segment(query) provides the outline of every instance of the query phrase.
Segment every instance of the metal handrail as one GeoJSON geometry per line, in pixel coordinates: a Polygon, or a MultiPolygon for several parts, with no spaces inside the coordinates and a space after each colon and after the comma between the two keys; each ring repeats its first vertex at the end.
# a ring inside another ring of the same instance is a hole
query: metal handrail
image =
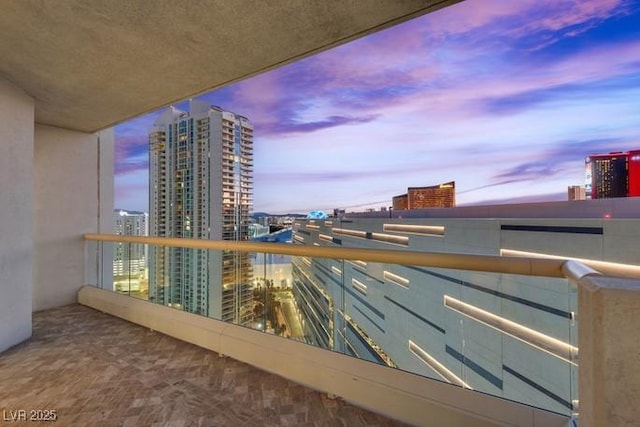
{"type": "Polygon", "coordinates": [[[530,252],[508,249],[501,249],[501,255],[509,257],[522,257],[526,259],[552,259],[564,261],[565,265],[563,268],[565,272],[565,277],[577,280],[586,275],[599,274],[611,277],[618,277],[636,280],[640,279],[640,266],[636,265],[572,257],[564,257],[553,255],[530,252]],[[572,274],[571,278],[568,274],[572,274]]]}
{"type": "Polygon", "coordinates": [[[108,234],[84,234],[85,240],[122,243],[132,243],[200,249],[267,253],[284,255],[353,260],[394,264],[465,270],[557,278],[566,278],[564,267],[567,259],[552,259],[529,257],[510,257],[495,255],[487,255],[429,252],[405,250],[391,250],[356,248],[276,244],[272,243],[246,242],[219,240],[209,240],[178,238],[138,236],[127,236],[108,234]]]}

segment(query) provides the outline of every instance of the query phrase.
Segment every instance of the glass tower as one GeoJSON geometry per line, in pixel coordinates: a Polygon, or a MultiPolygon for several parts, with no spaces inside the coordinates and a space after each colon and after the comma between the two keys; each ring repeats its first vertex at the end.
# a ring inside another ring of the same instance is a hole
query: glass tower
{"type": "MultiPolygon", "coordinates": [[[[252,207],[253,127],[247,118],[198,101],[190,101],[188,112],[169,107],[156,121],[149,135],[150,171],[150,235],[211,240],[248,240],[249,213],[252,207]]],[[[249,287],[252,274],[248,254],[180,248],[158,248],[150,250],[149,299],[191,312],[241,324],[249,324],[251,309],[251,291],[249,287]]]]}

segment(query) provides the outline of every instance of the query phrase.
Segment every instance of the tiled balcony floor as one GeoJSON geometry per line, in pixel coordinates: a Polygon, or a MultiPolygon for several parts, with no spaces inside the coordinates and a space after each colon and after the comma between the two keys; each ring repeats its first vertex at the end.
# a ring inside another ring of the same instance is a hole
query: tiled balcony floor
{"type": "Polygon", "coordinates": [[[337,400],[331,400],[322,394],[229,358],[221,358],[217,354],[80,305],[70,306],[34,313],[32,339],[0,354],[0,424],[14,424],[5,420],[15,410],[57,410],[58,422],[24,423],[30,425],[87,426],[379,426],[401,425],[396,422],[337,400]]]}

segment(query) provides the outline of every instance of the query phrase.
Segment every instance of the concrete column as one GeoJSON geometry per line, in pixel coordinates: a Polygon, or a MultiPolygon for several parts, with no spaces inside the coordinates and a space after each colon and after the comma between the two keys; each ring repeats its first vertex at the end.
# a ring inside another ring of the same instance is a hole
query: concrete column
{"type": "Polygon", "coordinates": [[[636,426],[640,423],[640,335],[640,281],[596,276],[589,276],[582,279],[579,283],[578,317],[580,358],[579,363],[579,407],[581,427],[636,426]]]}
{"type": "Polygon", "coordinates": [[[84,233],[112,233],[113,189],[113,134],[111,130],[91,134],[38,124],[35,128],[35,273],[33,305],[34,311],[75,303],[77,291],[85,283],[85,250],[84,233]]]}
{"type": "Polygon", "coordinates": [[[0,352],[21,342],[31,336],[33,240],[32,208],[33,204],[33,171],[34,107],[33,99],[7,81],[0,79],[0,352]]]}

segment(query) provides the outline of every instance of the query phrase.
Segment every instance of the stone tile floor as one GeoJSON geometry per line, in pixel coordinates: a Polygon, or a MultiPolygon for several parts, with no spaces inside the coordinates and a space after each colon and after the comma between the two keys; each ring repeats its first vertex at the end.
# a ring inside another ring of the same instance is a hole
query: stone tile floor
{"type": "Polygon", "coordinates": [[[75,304],[33,314],[33,338],[0,354],[0,425],[115,426],[389,426],[397,426],[401,424],[338,400],[332,400],[323,394],[229,358],[221,358],[217,354],[83,306],[75,304]],[[42,416],[47,412],[29,412],[55,410],[57,422],[13,422],[12,418],[21,416],[19,410],[25,410],[27,418],[31,415],[42,416]]]}

